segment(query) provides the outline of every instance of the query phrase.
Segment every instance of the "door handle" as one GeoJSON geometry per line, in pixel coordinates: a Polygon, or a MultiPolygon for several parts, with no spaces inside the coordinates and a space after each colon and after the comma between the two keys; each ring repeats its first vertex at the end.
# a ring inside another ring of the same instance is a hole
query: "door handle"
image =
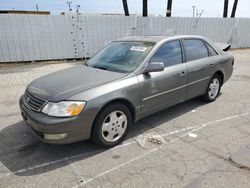
{"type": "Polygon", "coordinates": [[[186,72],[184,71],[183,70],[180,74],[180,76],[182,76],[186,75],[186,72]]]}
{"type": "Polygon", "coordinates": [[[201,69],[201,67],[198,67],[190,71],[193,72],[197,71],[201,69]]]}
{"type": "Polygon", "coordinates": [[[215,66],[215,64],[210,64],[209,67],[211,68],[215,66]]]}

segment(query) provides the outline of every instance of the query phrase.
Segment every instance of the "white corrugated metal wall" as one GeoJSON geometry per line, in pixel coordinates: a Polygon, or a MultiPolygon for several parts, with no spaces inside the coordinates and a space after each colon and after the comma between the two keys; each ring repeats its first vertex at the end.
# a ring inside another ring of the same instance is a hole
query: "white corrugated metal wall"
{"type": "Polygon", "coordinates": [[[37,60],[62,59],[75,58],[74,50],[73,45],[74,45],[73,40],[74,37],[71,33],[74,29],[72,25],[75,22],[69,17],[62,16],[32,15],[0,15],[0,62],[30,61],[37,60]]]}
{"type": "Polygon", "coordinates": [[[217,42],[231,43],[233,48],[243,48],[250,47],[250,39],[249,35],[250,27],[250,19],[202,18],[198,19],[177,17],[168,18],[164,17],[145,17],[133,16],[127,17],[120,15],[79,15],[73,14],[64,16],[46,15],[18,15],[10,14],[8,15],[0,15],[0,62],[34,61],[39,60],[66,59],[88,57],[92,56],[95,52],[101,48],[107,43],[111,41],[122,37],[136,35],[165,35],[170,33],[181,34],[196,34],[205,36],[217,42]]]}

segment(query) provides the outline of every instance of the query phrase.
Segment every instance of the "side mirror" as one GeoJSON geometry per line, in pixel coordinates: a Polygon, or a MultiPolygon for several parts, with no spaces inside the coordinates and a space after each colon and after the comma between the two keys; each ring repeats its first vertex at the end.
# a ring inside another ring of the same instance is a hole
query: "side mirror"
{"type": "Polygon", "coordinates": [[[153,63],[149,63],[145,68],[142,73],[157,72],[163,71],[164,69],[164,64],[161,62],[151,62],[153,63]]]}

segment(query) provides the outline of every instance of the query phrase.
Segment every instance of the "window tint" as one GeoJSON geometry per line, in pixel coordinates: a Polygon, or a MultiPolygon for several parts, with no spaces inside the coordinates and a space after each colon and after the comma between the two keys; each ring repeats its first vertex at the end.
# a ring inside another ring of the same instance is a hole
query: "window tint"
{"type": "Polygon", "coordinates": [[[202,41],[201,40],[191,39],[186,39],[182,41],[185,49],[186,55],[186,60],[189,61],[195,60],[203,58],[208,57],[208,52],[206,47],[202,41]]]}
{"type": "Polygon", "coordinates": [[[218,55],[216,51],[206,42],[205,43],[209,52],[209,56],[214,56],[218,55]]]}
{"type": "Polygon", "coordinates": [[[162,45],[155,53],[152,57],[150,61],[151,62],[163,62],[165,67],[173,65],[182,63],[182,52],[181,48],[180,43],[179,41],[171,41],[173,42],[168,42],[162,45]]]}

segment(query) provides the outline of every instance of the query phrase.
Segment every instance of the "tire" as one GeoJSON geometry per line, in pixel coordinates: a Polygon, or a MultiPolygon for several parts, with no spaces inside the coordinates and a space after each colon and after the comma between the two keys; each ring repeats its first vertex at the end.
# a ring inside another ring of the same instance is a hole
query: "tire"
{"type": "Polygon", "coordinates": [[[217,74],[215,74],[210,81],[208,86],[206,92],[201,98],[204,102],[212,102],[216,100],[220,92],[222,84],[222,80],[221,76],[220,76],[217,74]]]}
{"type": "Polygon", "coordinates": [[[98,145],[104,147],[113,147],[117,145],[122,142],[125,138],[132,123],[132,116],[130,112],[129,108],[121,103],[111,103],[102,110],[97,116],[94,123],[92,131],[92,140],[98,145]]]}

